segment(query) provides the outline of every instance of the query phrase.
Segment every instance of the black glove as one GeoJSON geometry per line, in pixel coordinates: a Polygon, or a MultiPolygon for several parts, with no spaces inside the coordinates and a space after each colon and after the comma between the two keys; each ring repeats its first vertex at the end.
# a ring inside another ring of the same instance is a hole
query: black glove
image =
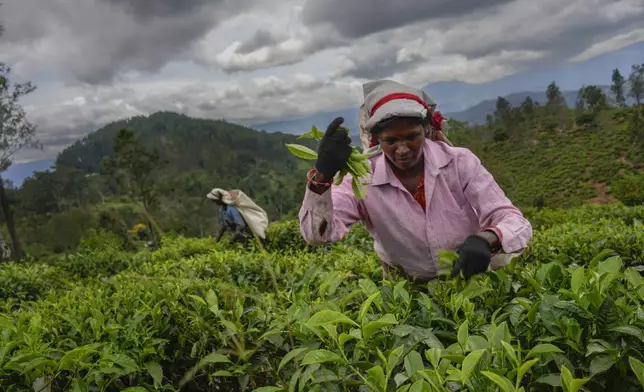
{"type": "Polygon", "coordinates": [[[322,174],[327,180],[331,180],[335,175],[346,166],[352,151],[351,140],[346,129],[339,129],[340,125],[345,121],[342,117],[338,117],[329,125],[320,143],[318,150],[318,156],[316,164],[316,171],[322,174]]]}
{"type": "Polygon", "coordinates": [[[453,268],[452,277],[456,276],[462,271],[465,278],[468,279],[473,275],[486,272],[491,261],[492,253],[491,246],[487,240],[477,235],[470,235],[458,249],[459,257],[453,268]]]}

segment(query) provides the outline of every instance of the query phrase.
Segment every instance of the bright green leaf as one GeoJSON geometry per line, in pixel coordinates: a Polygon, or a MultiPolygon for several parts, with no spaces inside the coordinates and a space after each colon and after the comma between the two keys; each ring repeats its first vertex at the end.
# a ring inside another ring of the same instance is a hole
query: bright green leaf
{"type": "Polygon", "coordinates": [[[500,343],[504,341],[510,343],[511,337],[507,323],[505,321],[498,325],[498,326],[494,333],[492,341],[494,345],[494,347],[498,349],[502,349],[502,343],[500,343]]]}
{"type": "Polygon", "coordinates": [[[367,312],[375,299],[381,295],[380,291],[377,291],[369,296],[366,301],[365,301],[361,307],[359,314],[359,321],[363,323],[367,313],[367,312]]]}
{"type": "Polygon", "coordinates": [[[365,325],[363,329],[363,339],[369,339],[373,334],[377,332],[383,328],[388,326],[397,325],[398,323],[394,315],[390,314],[386,314],[378,320],[370,322],[365,325]]]}
{"type": "Polygon", "coordinates": [[[367,370],[368,378],[371,382],[378,386],[381,391],[386,390],[386,380],[384,372],[381,366],[375,366],[367,370]]]}
{"type": "Polygon", "coordinates": [[[410,387],[409,392],[431,392],[431,388],[429,384],[425,381],[424,380],[420,380],[418,381],[417,381],[410,387]]]}
{"type": "Polygon", "coordinates": [[[609,258],[604,261],[599,263],[597,270],[600,275],[602,275],[607,273],[611,273],[616,274],[620,272],[623,267],[623,263],[621,257],[617,256],[614,256],[609,258]]]}
{"type": "Polygon", "coordinates": [[[388,366],[387,368],[388,372],[392,372],[394,368],[398,365],[402,356],[404,350],[404,346],[402,345],[397,348],[391,351],[388,357],[388,366]]]}
{"type": "Polygon", "coordinates": [[[292,350],[283,357],[278,367],[278,373],[280,372],[283,367],[296,357],[302,353],[303,353],[309,350],[309,348],[305,347],[300,347],[302,348],[297,348],[292,350]]]}
{"type": "Polygon", "coordinates": [[[465,322],[461,324],[458,330],[457,335],[458,342],[464,352],[468,351],[469,344],[469,340],[468,321],[466,320],[465,322]]]}
{"type": "Polygon", "coordinates": [[[416,372],[424,369],[423,361],[421,356],[416,350],[409,352],[409,354],[405,357],[404,362],[404,366],[408,377],[411,378],[416,374],[416,372]]]}
{"type": "Polygon", "coordinates": [[[301,375],[303,368],[298,368],[298,369],[292,376],[290,380],[289,385],[288,391],[291,392],[295,392],[296,387],[301,375]]]}
{"type": "Polygon", "coordinates": [[[537,379],[536,382],[539,383],[546,384],[555,387],[562,387],[560,374],[547,374],[537,379]]]}
{"type": "Polygon", "coordinates": [[[644,279],[639,272],[633,268],[628,268],[624,271],[624,275],[632,289],[637,289],[641,286],[644,285],[644,279]]]}
{"type": "Polygon", "coordinates": [[[88,392],[89,388],[85,381],[80,378],[75,378],[72,380],[72,384],[71,391],[74,392],[88,392]]]}
{"type": "Polygon", "coordinates": [[[318,364],[322,363],[335,362],[339,363],[344,361],[341,356],[328,350],[322,349],[312,351],[306,354],[301,363],[302,366],[313,364],[318,364]]]}
{"type": "Polygon", "coordinates": [[[440,358],[441,360],[442,353],[441,349],[436,348],[432,348],[430,349],[425,351],[425,356],[430,362],[430,363],[434,369],[437,369],[440,363],[440,358]]]}
{"type": "Polygon", "coordinates": [[[521,365],[517,373],[517,380],[516,387],[518,387],[523,379],[524,376],[535,364],[539,362],[538,358],[534,359],[526,362],[521,365]]]}
{"type": "Polygon", "coordinates": [[[590,370],[591,376],[596,376],[594,375],[600,374],[608,370],[616,363],[616,358],[612,355],[600,355],[596,357],[591,361],[590,370]]]}
{"type": "Polygon", "coordinates": [[[617,332],[635,337],[641,341],[644,342],[644,334],[640,328],[630,325],[626,325],[624,326],[616,327],[611,329],[611,331],[616,332],[617,332]]]}
{"type": "MultiPolygon", "coordinates": [[[[596,341],[590,343],[587,348],[586,355],[587,357],[592,355],[595,354],[600,354],[606,352],[608,349],[605,345],[600,342],[602,341],[596,341]]],[[[608,344],[607,342],[604,343],[608,344]]]]}
{"type": "Polygon", "coordinates": [[[74,362],[80,361],[86,356],[98,352],[97,350],[100,346],[100,344],[89,344],[81,347],[77,347],[65,353],[59,362],[58,370],[72,370],[74,366],[74,362]]]}
{"type": "Polygon", "coordinates": [[[629,357],[629,363],[631,367],[631,368],[637,377],[642,387],[644,388],[644,363],[643,363],[639,360],[633,357],[629,357]]]}
{"type": "Polygon", "coordinates": [[[339,335],[338,342],[343,351],[344,350],[344,346],[346,342],[357,338],[356,336],[344,333],[343,333],[339,335]]]}
{"type": "Polygon", "coordinates": [[[193,299],[197,302],[202,305],[207,306],[206,300],[205,302],[204,299],[199,296],[195,295],[188,295],[188,297],[193,299]]]}
{"type": "Polygon", "coordinates": [[[156,362],[151,361],[146,363],[145,362],[145,366],[153,380],[155,388],[159,388],[162,384],[163,378],[163,370],[161,366],[156,362]]]}
{"type": "Polygon", "coordinates": [[[480,359],[486,350],[482,349],[480,350],[473,351],[467,355],[462,364],[461,380],[464,384],[468,383],[472,373],[474,370],[480,359]]]}
{"type": "Polygon", "coordinates": [[[539,344],[530,350],[530,351],[526,357],[526,359],[528,359],[541,355],[549,354],[554,353],[563,353],[563,351],[557,347],[551,344],[539,344]]]}
{"type": "Polygon", "coordinates": [[[583,286],[584,283],[585,269],[584,267],[578,267],[573,273],[571,279],[571,286],[572,292],[576,293],[574,294],[579,294],[579,292],[583,286]]]}
{"type": "Polygon", "coordinates": [[[504,392],[514,392],[515,390],[513,384],[506,378],[495,373],[487,371],[481,371],[481,374],[488,378],[498,386],[504,392]]]}
{"type": "Polygon", "coordinates": [[[206,297],[206,301],[212,313],[217,314],[218,314],[219,310],[218,303],[218,298],[214,290],[211,289],[207,292],[206,297]]]}
{"type": "Polygon", "coordinates": [[[316,327],[328,325],[343,324],[350,324],[355,326],[359,325],[345,315],[339,312],[330,310],[323,310],[318,312],[309,319],[306,323],[309,327],[316,327]]]}
{"type": "Polygon", "coordinates": [[[584,384],[588,382],[588,378],[578,379],[574,379],[572,374],[568,368],[564,364],[561,368],[561,382],[567,392],[578,392],[584,384]]]}
{"type": "Polygon", "coordinates": [[[297,157],[302,159],[309,160],[317,160],[317,153],[309,148],[305,146],[297,144],[286,144],[286,146],[291,153],[297,157]]]}
{"type": "Polygon", "coordinates": [[[284,391],[284,389],[279,387],[271,386],[264,386],[266,387],[261,387],[253,390],[253,392],[273,392],[284,391]]]}
{"type": "Polygon", "coordinates": [[[518,366],[519,362],[514,349],[508,342],[502,341],[502,345],[503,347],[505,352],[514,365],[514,366],[518,366]]]}
{"type": "Polygon", "coordinates": [[[394,376],[394,380],[396,384],[396,387],[398,387],[410,379],[403,373],[399,373],[394,376]]]}

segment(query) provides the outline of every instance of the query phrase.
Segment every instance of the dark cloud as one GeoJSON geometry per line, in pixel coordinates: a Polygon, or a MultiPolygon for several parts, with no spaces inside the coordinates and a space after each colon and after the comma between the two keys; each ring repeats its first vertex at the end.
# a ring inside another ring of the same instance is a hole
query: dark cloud
{"type": "Polygon", "coordinates": [[[132,13],[143,19],[160,16],[164,17],[193,12],[205,5],[216,6],[221,6],[226,0],[100,0],[103,2],[109,3],[125,7],[132,13]]]}
{"type": "Polygon", "coordinates": [[[201,58],[200,61],[206,64],[215,64],[226,73],[234,73],[244,71],[251,71],[275,67],[295,64],[304,60],[309,56],[326,49],[341,46],[344,41],[333,34],[327,34],[325,35],[316,35],[297,38],[293,38],[291,42],[275,40],[264,45],[259,45],[259,42],[251,39],[252,43],[247,42],[235,48],[230,47],[223,52],[219,54],[214,58],[201,58]],[[255,52],[260,49],[264,49],[261,54],[255,52]],[[247,46],[245,50],[241,51],[238,49],[247,46]],[[254,49],[251,52],[248,47],[254,49]]]}
{"type": "Polygon", "coordinates": [[[9,33],[2,40],[22,51],[19,57],[31,59],[32,64],[46,62],[48,70],[57,70],[74,80],[90,84],[112,83],[114,79],[129,71],[155,72],[174,60],[190,59],[192,55],[192,45],[202,38],[222,21],[251,9],[258,4],[260,0],[46,0],[20,0],[3,5],[2,12],[12,16],[2,18],[9,33]]]}
{"type": "Polygon", "coordinates": [[[255,33],[251,38],[244,42],[236,49],[236,53],[243,54],[247,54],[266,47],[273,46],[279,43],[280,39],[271,32],[267,30],[263,29],[258,29],[255,33]]]}
{"type": "Polygon", "coordinates": [[[349,76],[361,79],[379,79],[386,78],[398,72],[403,72],[412,68],[426,61],[425,57],[416,53],[404,58],[399,58],[399,48],[393,44],[374,47],[363,52],[359,49],[351,53],[347,58],[350,65],[340,71],[338,76],[343,77],[349,76]]]}
{"type": "MultiPolygon", "coordinates": [[[[564,18],[560,16],[569,5],[562,3],[548,9],[543,9],[544,14],[539,15],[539,23],[525,23],[530,15],[525,14],[513,21],[509,18],[508,22],[499,26],[491,26],[494,21],[484,24],[480,24],[474,19],[463,20],[461,24],[472,28],[456,29],[446,32],[445,37],[444,53],[453,54],[461,54],[471,58],[482,57],[490,53],[501,51],[525,50],[548,51],[556,58],[568,58],[582,52],[594,43],[625,31],[630,31],[634,29],[644,27],[644,2],[639,2],[643,5],[631,13],[618,18],[605,17],[609,9],[599,7],[587,10],[580,8],[578,13],[570,15],[564,18]],[[513,30],[513,34],[506,33],[513,30]]],[[[612,0],[603,4],[617,3],[617,0],[612,0]]]]}
{"type": "Polygon", "coordinates": [[[513,0],[369,0],[308,0],[302,14],[304,23],[310,25],[329,24],[346,37],[355,38],[425,20],[465,15],[480,10],[507,3],[513,0]]]}

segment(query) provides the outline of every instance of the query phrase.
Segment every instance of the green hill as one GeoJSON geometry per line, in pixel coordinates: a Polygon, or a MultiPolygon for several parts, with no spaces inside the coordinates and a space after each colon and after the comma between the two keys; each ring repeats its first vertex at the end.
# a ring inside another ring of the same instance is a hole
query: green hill
{"type": "MultiPolygon", "coordinates": [[[[150,211],[163,231],[173,231],[190,236],[214,235],[217,229],[218,209],[205,196],[212,188],[241,189],[266,210],[271,220],[277,220],[293,216],[294,209],[301,200],[308,163],[300,161],[288,153],[284,143],[295,143],[297,136],[288,134],[258,132],[248,128],[226,122],[192,118],[175,113],[161,112],[145,117],[138,117],[112,123],[92,133],[63,151],[57,158],[55,171],[40,172],[27,179],[21,188],[12,192],[11,196],[19,219],[21,235],[27,243],[37,244],[39,248],[61,248],[58,244],[62,238],[75,238],[71,242],[75,244],[86,229],[98,227],[95,205],[111,204],[122,206],[132,202],[132,198],[111,175],[102,169],[102,161],[113,154],[114,139],[120,129],[129,128],[147,150],[157,150],[160,157],[158,167],[152,174],[158,202],[150,211]],[[81,230],[74,222],[85,222],[81,230]]],[[[139,223],[124,218],[127,225],[139,223]]]]}
{"type": "Polygon", "coordinates": [[[454,129],[452,139],[454,144],[471,149],[491,172],[510,198],[518,205],[529,206],[567,207],[588,203],[608,203],[617,201],[615,192],[610,186],[629,173],[641,173],[644,169],[644,148],[642,144],[634,143],[632,133],[629,129],[629,114],[633,109],[611,109],[600,113],[592,124],[581,125],[576,122],[573,111],[566,109],[561,123],[543,118],[537,118],[531,122],[518,122],[506,131],[501,124],[454,129]]]}

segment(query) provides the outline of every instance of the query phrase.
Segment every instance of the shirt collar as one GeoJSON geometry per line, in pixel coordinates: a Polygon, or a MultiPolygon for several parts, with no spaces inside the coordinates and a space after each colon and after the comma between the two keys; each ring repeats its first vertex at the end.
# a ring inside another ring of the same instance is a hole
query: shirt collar
{"type": "MultiPolygon", "coordinates": [[[[437,176],[441,169],[452,161],[453,155],[448,151],[448,147],[442,143],[434,142],[426,138],[423,150],[425,170],[426,175],[437,176]]],[[[397,179],[388,163],[384,153],[379,152],[376,158],[374,171],[371,183],[371,185],[377,186],[385,184],[392,184],[397,179]]]]}

